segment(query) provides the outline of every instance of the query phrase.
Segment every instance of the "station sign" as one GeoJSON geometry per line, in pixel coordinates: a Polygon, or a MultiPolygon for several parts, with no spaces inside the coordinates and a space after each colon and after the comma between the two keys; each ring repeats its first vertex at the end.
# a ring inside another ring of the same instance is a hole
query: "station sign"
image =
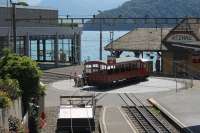
{"type": "Polygon", "coordinates": [[[167,40],[169,42],[180,42],[178,43],[191,42],[196,41],[196,39],[193,35],[189,34],[173,34],[175,35],[171,35],[167,40]]]}

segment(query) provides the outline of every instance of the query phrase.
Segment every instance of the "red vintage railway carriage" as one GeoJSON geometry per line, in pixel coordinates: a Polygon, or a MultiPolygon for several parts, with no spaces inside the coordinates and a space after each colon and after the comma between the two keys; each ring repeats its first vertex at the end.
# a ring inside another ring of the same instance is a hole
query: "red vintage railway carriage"
{"type": "Polygon", "coordinates": [[[152,68],[149,66],[151,66],[149,61],[144,61],[140,59],[133,57],[126,57],[122,58],[110,58],[106,61],[90,61],[85,63],[84,65],[84,69],[82,77],[82,82],[84,85],[97,86],[104,86],[117,83],[118,82],[126,80],[140,79],[144,79],[149,76],[150,73],[152,68]]]}

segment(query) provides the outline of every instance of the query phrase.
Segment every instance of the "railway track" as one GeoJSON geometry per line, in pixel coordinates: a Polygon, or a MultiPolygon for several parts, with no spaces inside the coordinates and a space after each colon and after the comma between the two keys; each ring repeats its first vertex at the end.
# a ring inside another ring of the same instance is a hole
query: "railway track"
{"type": "Polygon", "coordinates": [[[44,72],[41,78],[41,81],[46,84],[47,84],[58,81],[63,80],[70,79],[70,76],[69,75],[56,73],[50,72],[44,72]]]}
{"type": "Polygon", "coordinates": [[[152,113],[149,108],[144,105],[143,104],[135,95],[125,94],[118,94],[119,96],[126,105],[126,107],[124,107],[124,109],[130,119],[133,123],[137,129],[139,133],[175,133],[176,131],[170,126],[165,123],[161,122],[161,120],[156,117],[155,114],[152,113]]]}

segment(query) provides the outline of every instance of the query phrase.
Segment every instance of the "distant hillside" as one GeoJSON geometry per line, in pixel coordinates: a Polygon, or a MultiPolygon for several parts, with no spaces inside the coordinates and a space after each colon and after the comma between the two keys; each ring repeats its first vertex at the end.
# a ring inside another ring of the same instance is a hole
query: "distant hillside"
{"type": "MultiPolygon", "coordinates": [[[[103,11],[102,13],[97,15],[97,17],[143,17],[151,18],[152,17],[187,17],[185,16],[192,17],[200,17],[200,0],[131,0],[126,2],[117,8],[109,10],[103,11]]],[[[118,26],[119,29],[129,29],[132,27],[129,25],[118,26]]],[[[85,29],[92,29],[96,27],[98,27],[93,25],[93,27],[89,25],[87,25],[86,24],[85,29]]],[[[109,26],[104,26],[106,27],[105,29],[109,28],[109,26]]]]}
{"type": "Polygon", "coordinates": [[[127,17],[169,17],[180,17],[191,16],[200,17],[200,0],[131,0],[127,2],[126,2],[119,7],[114,9],[105,11],[101,14],[99,14],[99,16],[110,17],[116,17],[120,15],[120,16],[127,17]]]}

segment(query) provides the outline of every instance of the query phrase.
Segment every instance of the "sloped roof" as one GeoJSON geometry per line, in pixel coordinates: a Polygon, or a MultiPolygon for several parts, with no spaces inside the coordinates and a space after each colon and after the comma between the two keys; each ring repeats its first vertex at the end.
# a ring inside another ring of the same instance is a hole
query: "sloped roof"
{"type": "Polygon", "coordinates": [[[167,48],[163,45],[161,43],[164,37],[170,32],[171,28],[140,28],[133,30],[109,44],[107,46],[106,45],[104,49],[107,50],[112,51],[110,50],[119,51],[154,51],[167,50],[167,48]]]}
{"type": "Polygon", "coordinates": [[[163,41],[165,44],[174,46],[182,48],[192,48],[196,49],[196,47],[200,47],[200,19],[198,18],[187,18],[182,21],[182,22],[172,29],[169,33],[163,40],[163,41]],[[190,39],[185,38],[187,39],[175,40],[169,39],[175,35],[186,35],[190,37],[190,39]]]}
{"type": "Polygon", "coordinates": [[[200,41],[200,19],[196,18],[186,18],[170,31],[168,35],[162,40],[167,41],[168,38],[172,35],[179,33],[188,34],[193,35],[196,39],[200,41]]]}

